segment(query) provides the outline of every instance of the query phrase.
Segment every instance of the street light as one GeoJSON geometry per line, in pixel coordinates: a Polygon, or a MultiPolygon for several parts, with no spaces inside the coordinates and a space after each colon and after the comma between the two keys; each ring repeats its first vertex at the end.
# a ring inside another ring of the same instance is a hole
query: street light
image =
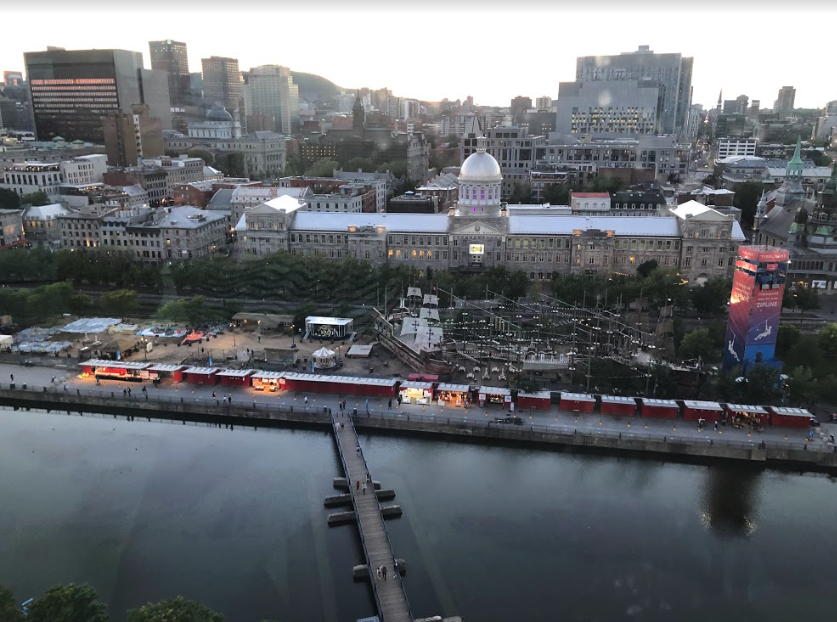
{"type": "Polygon", "coordinates": [[[291,329],[292,327],[292,347],[295,346],[295,325],[292,324],[291,329]]]}

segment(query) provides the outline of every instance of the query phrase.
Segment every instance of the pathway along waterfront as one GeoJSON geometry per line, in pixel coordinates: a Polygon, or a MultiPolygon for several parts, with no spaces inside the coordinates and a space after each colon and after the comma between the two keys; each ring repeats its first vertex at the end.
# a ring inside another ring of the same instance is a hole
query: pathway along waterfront
{"type": "Polygon", "coordinates": [[[346,476],[364,551],[371,583],[380,618],[384,622],[413,622],[409,604],[400,574],[395,570],[395,558],[367,463],[363,455],[351,417],[338,417],[332,414],[332,422],[335,432],[336,444],[346,476]],[[379,579],[372,569],[386,568],[386,579],[379,579]],[[358,488],[358,483],[365,489],[363,493],[358,488]]]}
{"type": "MultiPolygon", "coordinates": [[[[521,442],[544,445],[564,445],[606,450],[687,456],[711,459],[743,460],[806,470],[837,470],[837,445],[809,446],[805,442],[738,440],[655,433],[620,432],[599,428],[594,419],[579,418],[573,425],[550,425],[532,424],[517,426],[494,424],[488,419],[432,416],[392,411],[372,411],[358,414],[353,424],[362,429],[382,429],[402,432],[521,442]]],[[[158,419],[221,421],[256,427],[281,424],[323,426],[332,424],[329,408],[321,406],[275,405],[236,395],[226,404],[222,398],[213,399],[159,395],[152,391],[145,395],[138,392],[124,400],[115,385],[99,388],[62,390],[60,386],[40,387],[0,383],[0,403],[12,406],[62,410],[143,413],[158,419]]],[[[329,394],[336,401],[338,395],[329,394]]]]}

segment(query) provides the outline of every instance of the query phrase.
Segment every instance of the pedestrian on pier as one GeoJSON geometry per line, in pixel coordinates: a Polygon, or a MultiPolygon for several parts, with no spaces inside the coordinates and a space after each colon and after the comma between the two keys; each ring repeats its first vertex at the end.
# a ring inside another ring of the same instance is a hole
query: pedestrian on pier
{"type": "Polygon", "coordinates": [[[714,423],[714,428],[716,432],[718,429],[718,423],[716,420],[714,423]]]}
{"type": "Polygon", "coordinates": [[[392,406],[392,401],[391,397],[388,401],[388,410],[391,410],[392,406]]]}
{"type": "Polygon", "coordinates": [[[212,398],[215,399],[216,397],[216,392],[214,389],[212,393],[212,398]]]}
{"type": "Polygon", "coordinates": [[[127,389],[123,389],[123,397],[127,397],[127,389]]]}
{"type": "Polygon", "coordinates": [[[379,580],[382,579],[382,573],[380,565],[377,569],[376,567],[376,573],[377,577],[379,580]]]}
{"type": "Polygon", "coordinates": [[[304,402],[307,406],[308,402],[308,398],[306,395],[304,398],[304,402]]]}
{"type": "Polygon", "coordinates": [[[365,496],[367,488],[367,484],[365,483],[363,483],[362,488],[362,492],[365,496]]]}
{"type": "Polygon", "coordinates": [[[358,456],[360,455],[361,451],[361,447],[358,445],[356,448],[356,452],[358,456]]]}
{"type": "Polygon", "coordinates": [[[366,480],[366,481],[371,483],[371,474],[367,473],[366,480]]]}
{"type": "Polygon", "coordinates": [[[14,375],[12,374],[10,374],[10,379],[13,384],[14,382],[14,375]]]}
{"type": "Polygon", "coordinates": [[[360,488],[360,482],[358,479],[356,482],[356,490],[359,490],[360,488]]]}
{"type": "Polygon", "coordinates": [[[387,569],[385,565],[383,566],[382,567],[382,574],[385,581],[386,581],[387,577],[387,569]]]}
{"type": "Polygon", "coordinates": [[[142,388],[142,392],[145,394],[147,394],[147,389],[144,385],[142,388]]]}
{"type": "MultiPolygon", "coordinates": [[[[131,388],[128,388],[127,391],[128,397],[132,396],[131,395],[131,388]]],[[[65,386],[65,391],[66,389],[66,384],[65,386]]]]}
{"type": "Polygon", "coordinates": [[[67,390],[67,386],[65,383],[63,387],[64,392],[67,392],[68,388],[67,390]]]}
{"type": "MultiPolygon", "coordinates": [[[[50,383],[55,384],[56,380],[56,376],[53,376],[50,383]]],[[[98,377],[97,378],[98,380],[98,377]]]]}

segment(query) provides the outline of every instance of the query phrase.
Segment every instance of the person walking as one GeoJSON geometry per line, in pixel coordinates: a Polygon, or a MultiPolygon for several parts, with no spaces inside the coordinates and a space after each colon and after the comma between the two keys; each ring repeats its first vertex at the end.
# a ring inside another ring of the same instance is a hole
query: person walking
{"type": "Polygon", "coordinates": [[[307,406],[308,402],[308,398],[306,395],[304,398],[304,402],[307,406]]]}
{"type": "Polygon", "coordinates": [[[367,484],[364,482],[362,486],[362,492],[364,496],[366,493],[367,488],[367,484]]]}
{"type": "Polygon", "coordinates": [[[388,410],[391,410],[392,406],[392,399],[391,397],[388,401],[388,410]]]}
{"type": "Polygon", "coordinates": [[[127,397],[127,389],[123,389],[123,397],[127,397]]]}
{"type": "Polygon", "coordinates": [[[358,456],[360,455],[361,451],[361,449],[359,445],[358,445],[356,449],[356,452],[358,456]]]}
{"type": "Polygon", "coordinates": [[[214,389],[212,392],[212,398],[215,399],[216,397],[216,392],[214,389]]]}
{"type": "Polygon", "coordinates": [[[376,568],[376,575],[378,580],[380,580],[382,579],[382,575],[381,568],[380,566],[376,568]]]}
{"type": "Polygon", "coordinates": [[[12,383],[14,383],[14,375],[12,374],[10,374],[10,378],[12,383]]]}
{"type": "Polygon", "coordinates": [[[356,482],[356,490],[359,490],[360,488],[360,482],[358,479],[356,482]]]}
{"type": "MultiPolygon", "coordinates": [[[[131,388],[129,388],[127,389],[128,397],[132,396],[131,395],[131,388]]],[[[66,389],[66,384],[65,387],[66,389]]]]}
{"type": "Polygon", "coordinates": [[[383,565],[382,568],[382,572],[384,580],[386,581],[387,577],[387,569],[385,565],[383,565]]]}
{"type": "MultiPolygon", "coordinates": [[[[66,392],[68,391],[66,383],[63,385],[63,389],[65,393],[66,392]]],[[[129,392],[130,394],[130,389],[129,392]]]]}

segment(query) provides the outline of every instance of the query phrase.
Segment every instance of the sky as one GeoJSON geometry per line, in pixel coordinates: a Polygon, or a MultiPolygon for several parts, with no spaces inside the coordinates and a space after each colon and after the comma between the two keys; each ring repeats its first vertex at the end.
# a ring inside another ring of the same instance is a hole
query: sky
{"type": "Polygon", "coordinates": [[[423,2],[382,0],[287,2],[278,1],[144,0],[122,10],[114,0],[41,0],[28,9],[21,1],[2,9],[7,26],[0,36],[0,70],[24,70],[23,53],[57,45],[68,49],[117,48],[143,52],[146,67],[150,67],[148,40],[173,39],[188,43],[190,71],[200,71],[200,59],[212,55],[238,57],[242,71],[259,64],[278,64],[322,76],[342,87],[390,88],[396,95],[430,101],[474,97],[477,104],[504,106],[516,95],[557,97],[558,82],[574,80],[576,56],[620,54],[648,44],[655,52],[677,52],[694,57],[693,102],[713,107],[722,88],[726,100],[745,94],[770,109],[782,85],[796,86],[796,107],[820,108],[837,97],[837,83],[833,71],[834,53],[828,30],[837,17],[837,2],[810,0],[778,3],[773,0],[710,0],[679,9],[677,0],[597,1],[594,9],[581,10],[578,2],[519,0],[513,3],[429,0],[423,2]]]}

